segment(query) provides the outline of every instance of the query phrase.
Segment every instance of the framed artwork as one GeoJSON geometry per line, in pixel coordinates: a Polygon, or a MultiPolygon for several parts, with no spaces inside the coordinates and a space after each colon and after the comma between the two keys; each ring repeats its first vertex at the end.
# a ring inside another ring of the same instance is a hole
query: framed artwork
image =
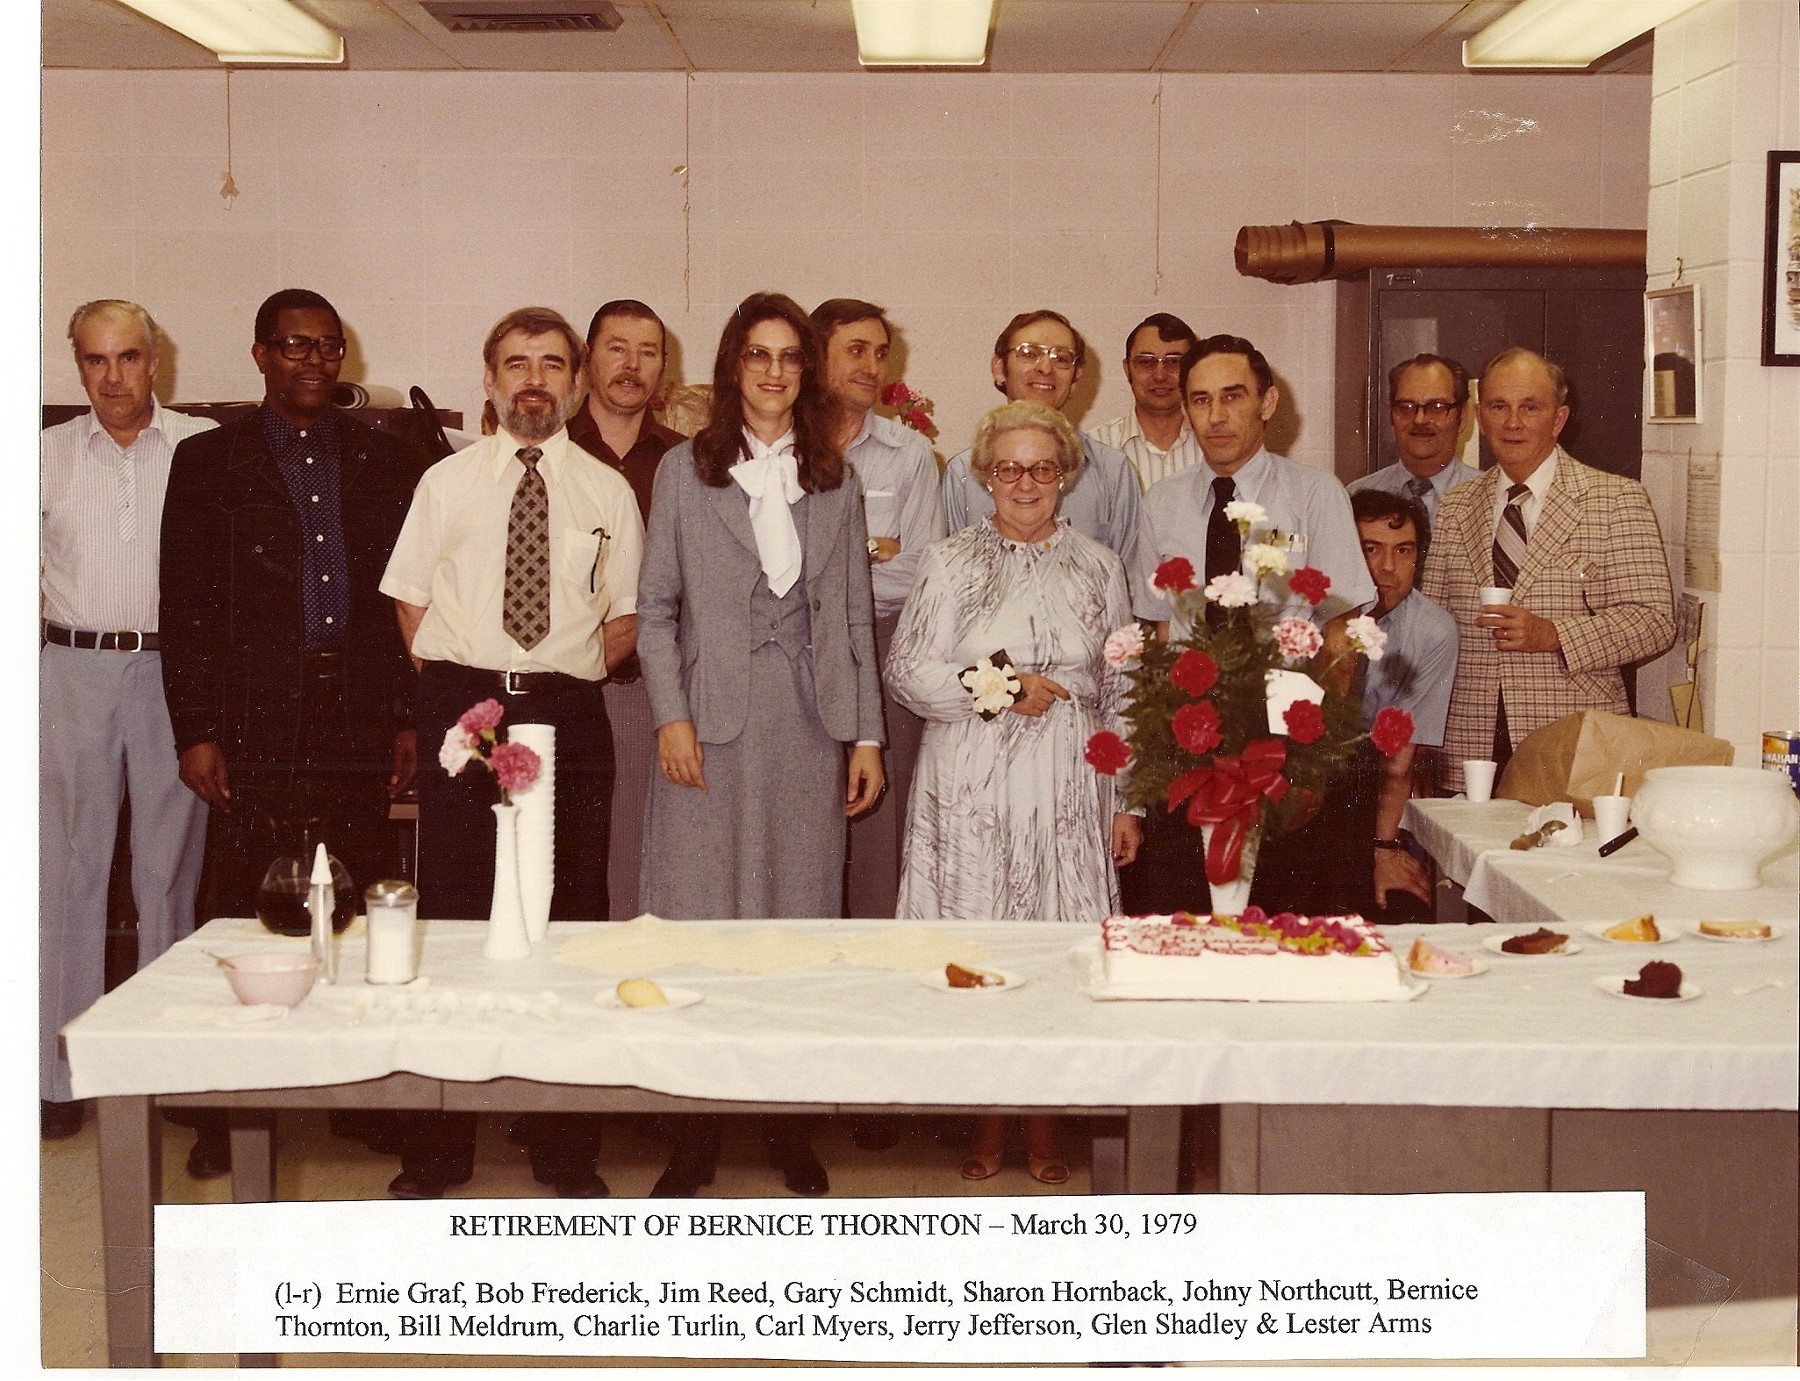
{"type": "Polygon", "coordinates": [[[1765,269],[1762,302],[1762,364],[1800,366],[1800,150],[1772,150],[1768,154],[1765,242],[1765,269]]]}
{"type": "Polygon", "coordinates": [[[1698,285],[1684,283],[1646,293],[1647,391],[1643,416],[1652,423],[1697,423],[1700,419],[1701,317],[1698,285]]]}

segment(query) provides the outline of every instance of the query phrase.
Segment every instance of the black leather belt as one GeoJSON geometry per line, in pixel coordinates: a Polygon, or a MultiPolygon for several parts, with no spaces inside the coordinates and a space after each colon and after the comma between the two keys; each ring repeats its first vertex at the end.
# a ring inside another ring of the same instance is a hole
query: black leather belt
{"type": "Polygon", "coordinates": [[[299,660],[302,676],[320,680],[335,680],[343,675],[345,668],[345,655],[340,651],[304,652],[299,660]]]}
{"type": "Polygon", "coordinates": [[[512,695],[593,691],[599,683],[557,672],[498,671],[445,662],[426,662],[425,674],[444,676],[461,683],[512,695]]]}
{"type": "Polygon", "coordinates": [[[43,637],[46,642],[61,646],[84,650],[135,652],[160,650],[159,634],[130,630],[106,632],[72,629],[45,620],[43,627],[43,637]]]}

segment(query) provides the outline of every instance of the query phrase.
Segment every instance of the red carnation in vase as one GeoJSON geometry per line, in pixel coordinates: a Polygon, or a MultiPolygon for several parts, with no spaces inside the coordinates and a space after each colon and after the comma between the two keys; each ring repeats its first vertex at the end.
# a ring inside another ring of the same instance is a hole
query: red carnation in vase
{"type": "Polygon", "coordinates": [[[1132,755],[1130,748],[1119,735],[1110,731],[1102,731],[1092,736],[1086,745],[1084,757],[1088,764],[1103,775],[1114,775],[1128,764],[1132,755]]]}
{"type": "Polygon", "coordinates": [[[1179,656],[1170,671],[1170,680],[1176,687],[1196,697],[1203,696],[1213,688],[1218,678],[1217,662],[1209,655],[1196,649],[1187,649],[1179,656]]]}
{"type": "Polygon", "coordinates": [[[1383,755],[1391,758],[1411,743],[1414,731],[1414,723],[1411,715],[1407,711],[1390,706],[1379,711],[1370,730],[1369,736],[1372,743],[1383,755]]]}
{"type": "Polygon", "coordinates": [[[1211,751],[1222,742],[1219,712],[1210,701],[1201,700],[1185,705],[1174,714],[1171,727],[1177,742],[1190,753],[1201,755],[1211,751]]]}
{"type": "Polygon", "coordinates": [[[1195,588],[1195,574],[1193,564],[1185,557],[1172,557],[1162,562],[1156,569],[1152,582],[1157,589],[1173,594],[1185,592],[1195,588]]]}
{"type": "Polygon", "coordinates": [[[1310,700],[1298,700],[1289,706],[1284,715],[1287,735],[1298,744],[1312,744],[1324,735],[1326,726],[1321,707],[1310,700]]]}
{"type": "Polygon", "coordinates": [[[1330,587],[1330,578],[1323,572],[1313,567],[1300,567],[1288,576],[1288,587],[1290,591],[1304,598],[1315,607],[1323,601],[1330,587]]]}

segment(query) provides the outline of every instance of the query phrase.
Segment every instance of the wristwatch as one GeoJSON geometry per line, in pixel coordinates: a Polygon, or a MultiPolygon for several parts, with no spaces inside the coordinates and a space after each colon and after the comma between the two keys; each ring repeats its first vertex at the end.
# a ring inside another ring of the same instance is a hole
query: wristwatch
{"type": "Polygon", "coordinates": [[[878,538],[871,536],[866,540],[866,551],[870,557],[874,557],[879,553],[880,547],[878,538]]]}
{"type": "Polygon", "coordinates": [[[1403,840],[1397,839],[1373,839],[1373,848],[1380,850],[1393,850],[1404,851],[1407,846],[1403,840]]]}

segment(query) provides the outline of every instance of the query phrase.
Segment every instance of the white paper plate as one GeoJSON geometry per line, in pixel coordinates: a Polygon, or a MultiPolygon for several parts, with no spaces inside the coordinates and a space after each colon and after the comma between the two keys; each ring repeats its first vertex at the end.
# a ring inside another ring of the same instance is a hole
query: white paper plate
{"type": "Polygon", "coordinates": [[[1509,934],[1489,936],[1482,941],[1482,948],[1511,960],[1560,958],[1582,952],[1584,947],[1572,938],[1566,941],[1559,949],[1540,954],[1517,954],[1506,951],[1501,948],[1503,942],[1518,935],[1534,933],[1530,931],[1518,931],[1509,934]]]}
{"type": "Polygon", "coordinates": [[[1771,925],[1771,934],[1766,937],[1738,937],[1715,935],[1702,932],[1697,921],[1689,927],[1687,933],[1701,940],[1729,944],[1766,944],[1782,937],[1785,933],[1778,925],[1771,925]]]}
{"type": "Polygon", "coordinates": [[[662,985],[662,990],[667,1000],[666,1006],[629,1007],[619,999],[615,989],[610,988],[601,991],[595,998],[596,1005],[604,1009],[643,1015],[653,1015],[693,1006],[701,1002],[704,996],[700,991],[662,985]]]}
{"type": "Polygon", "coordinates": [[[1477,957],[1465,955],[1458,951],[1452,951],[1461,957],[1469,959],[1473,966],[1472,972],[1465,974],[1456,973],[1440,974],[1424,972],[1412,968],[1402,961],[1402,968],[1410,977],[1438,981],[1477,977],[1488,972],[1490,968],[1488,962],[1477,957]]]}
{"type": "Polygon", "coordinates": [[[1703,995],[1703,990],[1684,976],[1677,995],[1673,997],[1661,998],[1643,997],[1623,992],[1623,984],[1629,980],[1635,980],[1638,975],[1607,975],[1593,979],[1594,986],[1614,996],[1632,1001],[1651,1003],[1669,1003],[1693,1000],[1703,995]]]}
{"type": "Polygon", "coordinates": [[[1658,927],[1660,938],[1654,941],[1645,941],[1623,940],[1608,936],[1604,932],[1611,926],[1622,922],[1593,922],[1584,927],[1587,934],[1606,943],[1625,946],[1650,947],[1675,943],[1679,937],[1679,932],[1674,932],[1666,925],[1658,927]]]}
{"type": "Polygon", "coordinates": [[[971,988],[952,988],[946,974],[943,968],[918,973],[917,978],[921,984],[936,991],[945,992],[961,996],[1005,993],[1026,985],[1029,980],[1027,976],[983,965],[981,971],[999,976],[1005,981],[1000,985],[971,988]]]}

